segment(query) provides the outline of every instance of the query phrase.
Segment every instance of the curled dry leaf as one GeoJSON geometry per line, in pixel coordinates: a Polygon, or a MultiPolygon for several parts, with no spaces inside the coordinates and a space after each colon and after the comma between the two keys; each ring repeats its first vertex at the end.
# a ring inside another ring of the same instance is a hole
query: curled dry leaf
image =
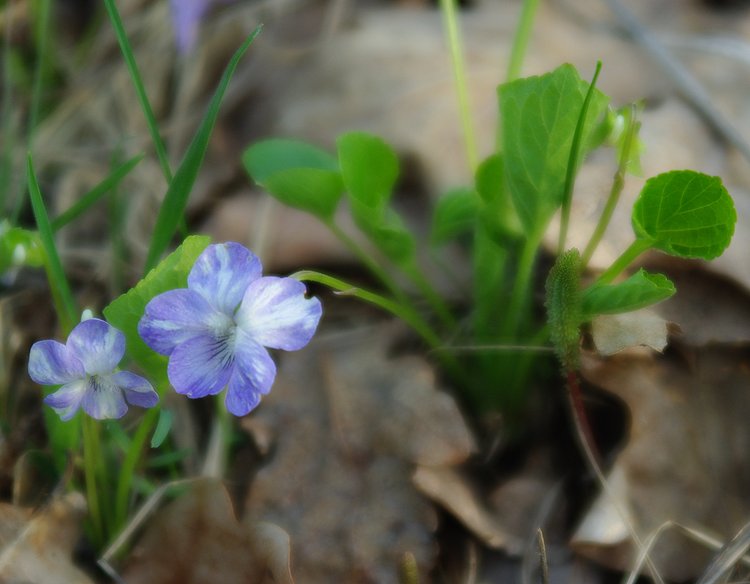
{"type": "Polygon", "coordinates": [[[220,482],[207,479],[196,482],[188,491],[160,511],[152,520],[133,552],[124,571],[124,578],[130,584],[202,584],[208,582],[220,582],[224,584],[266,583],[293,584],[289,563],[289,535],[276,525],[249,520],[244,523],[237,522],[228,493],[220,482]]]}
{"type": "Polygon", "coordinates": [[[667,346],[668,327],[666,321],[653,311],[647,308],[622,314],[601,315],[594,318],[591,327],[594,344],[601,355],[611,355],[629,347],[646,346],[660,352],[667,346]]]}
{"type": "Polygon", "coordinates": [[[271,428],[270,460],[257,476],[247,498],[247,510],[252,515],[276,523],[293,535],[293,574],[302,582],[395,582],[403,554],[411,552],[423,577],[432,566],[437,552],[432,537],[437,518],[431,505],[413,488],[411,477],[415,464],[448,465],[463,461],[473,449],[473,440],[453,400],[435,388],[434,374],[424,361],[415,357],[389,358],[385,352],[396,329],[379,327],[317,339],[302,352],[286,355],[274,388],[255,415],[245,419],[244,426],[253,434],[258,428],[266,442],[271,428]]]}
{"type": "Polygon", "coordinates": [[[85,511],[85,501],[80,493],[71,493],[54,499],[35,515],[9,505],[0,505],[0,523],[3,527],[0,531],[0,582],[36,584],[92,584],[92,580],[72,563],[72,554],[81,532],[81,524],[85,511]]]}
{"type": "MultiPolygon", "coordinates": [[[[585,378],[622,399],[632,414],[628,439],[610,472],[610,478],[621,505],[628,509],[642,540],[668,521],[729,539],[746,523],[750,510],[747,494],[750,487],[750,465],[747,458],[750,441],[748,388],[750,384],[750,354],[747,349],[721,345],[699,349],[683,349],[682,356],[658,356],[630,350],[607,359],[584,358],[582,372],[585,378]]],[[[610,500],[603,495],[584,520],[572,543],[581,553],[597,559],[612,568],[629,570],[634,557],[634,550],[610,500]]],[[[664,579],[682,581],[695,577],[704,569],[710,557],[709,551],[672,529],[659,537],[651,556],[664,579]]]]}

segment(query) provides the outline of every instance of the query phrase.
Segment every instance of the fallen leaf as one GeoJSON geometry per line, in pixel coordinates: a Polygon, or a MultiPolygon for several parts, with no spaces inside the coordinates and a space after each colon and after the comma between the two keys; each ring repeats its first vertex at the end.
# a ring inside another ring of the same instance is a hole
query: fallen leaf
{"type": "Polygon", "coordinates": [[[237,522],[228,493],[222,484],[216,480],[205,479],[194,483],[189,490],[164,508],[151,520],[145,533],[134,549],[123,572],[124,578],[129,584],[203,584],[209,582],[228,584],[264,583],[289,584],[293,582],[289,564],[289,536],[278,526],[249,519],[243,523],[237,522]]]}
{"type": "Polygon", "coordinates": [[[33,584],[90,584],[94,582],[73,564],[72,555],[81,533],[81,526],[86,506],[82,495],[78,493],[71,493],[54,499],[37,513],[32,515],[28,511],[7,505],[0,505],[0,525],[4,525],[0,539],[0,582],[12,584],[16,583],[33,584]]]}
{"type": "Polygon", "coordinates": [[[599,353],[603,355],[611,355],[629,347],[646,346],[660,352],[666,347],[668,332],[667,322],[652,310],[648,309],[642,309],[621,314],[605,315],[599,315],[593,319],[591,326],[593,341],[599,353]]]}
{"type": "Polygon", "coordinates": [[[466,477],[456,470],[448,467],[435,467],[419,466],[413,477],[414,483],[421,492],[443,507],[462,522],[484,545],[513,554],[519,554],[523,551],[524,541],[503,527],[502,519],[490,510],[475,491],[466,477]]]}
{"type": "MultiPolygon", "coordinates": [[[[678,355],[659,356],[642,351],[628,351],[606,359],[584,356],[582,372],[587,380],[619,397],[630,410],[631,423],[626,443],[609,473],[621,505],[628,510],[642,541],[666,522],[672,522],[729,539],[746,523],[750,510],[747,494],[750,487],[750,466],[746,458],[750,443],[750,402],[746,397],[750,384],[750,355],[746,348],[715,345],[698,349],[682,347],[678,355]]],[[[580,532],[572,540],[576,549],[614,569],[629,570],[635,552],[611,502],[603,495],[583,521],[580,532]]],[[[709,551],[672,530],[659,537],[652,554],[656,567],[665,579],[681,581],[695,577],[704,569],[710,556],[709,551]]]]}
{"type": "Polygon", "coordinates": [[[372,327],[317,338],[302,352],[285,355],[273,390],[256,413],[242,422],[252,434],[258,427],[267,443],[268,429],[274,430],[268,464],[258,472],[247,498],[246,508],[251,515],[279,525],[293,535],[293,572],[301,582],[394,582],[396,578],[404,553],[411,553],[423,578],[435,562],[436,548],[433,537],[437,519],[431,504],[415,490],[410,479],[416,464],[445,465],[461,462],[473,451],[473,440],[452,398],[437,389],[431,367],[418,357],[389,358],[386,351],[396,331],[388,327],[372,327]]]}

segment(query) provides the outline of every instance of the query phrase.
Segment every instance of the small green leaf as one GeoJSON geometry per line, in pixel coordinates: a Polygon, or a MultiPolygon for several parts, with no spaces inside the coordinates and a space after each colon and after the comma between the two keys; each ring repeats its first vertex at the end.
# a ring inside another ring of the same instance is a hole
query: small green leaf
{"type": "MultiPolygon", "coordinates": [[[[580,78],[575,68],[570,65],[564,65],[543,76],[520,79],[500,86],[501,141],[505,162],[506,179],[512,199],[521,222],[529,234],[540,234],[562,201],[568,163],[573,136],[589,85],[580,78]]],[[[599,119],[605,110],[608,102],[608,97],[596,89],[592,95],[583,129],[580,162],[593,145],[592,140],[599,119]]]]}
{"type": "Polygon", "coordinates": [[[637,237],[650,243],[652,247],[673,255],[686,258],[712,259],[719,256],[728,246],[731,241],[737,216],[732,199],[719,178],[688,170],[666,172],[647,180],[633,208],[632,223],[637,237]]]}
{"type": "Polygon", "coordinates": [[[172,412],[163,408],[159,412],[159,418],[150,443],[151,448],[158,448],[164,441],[167,437],[171,429],[173,420],[173,416],[172,412]]]}
{"type": "Polygon", "coordinates": [[[252,178],[261,185],[271,176],[277,173],[296,168],[308,168],[338,172],[338,160],[326,151],[301,141],[285,139],[269,139],[257,143],[246,149],[242,157],[243,164],[252,178]]]}
{"type": "Polygon", "coordinates": [[[368,215],[357,202],[352,203],[352,213],[358,225],[373,244],[389,259],[398,265],[403,266],[409,265],[414,256],[416,245],[413,235],[406,229],[400,216],[390,209],[385,209],[381,216],[377,217],[373,214],[368,215]],[[357,217],[367,217],[371,220],[357,220],[357,217]]]}
{"type": "Polygon", "coordinates": [[[129,355],[141,368],[146,373],[157,379],[164,379],[167,361],[165,357],[156,353],[145,344],[138,334],[137,325],[144,312],[146,304],[154,297],[166,291],[187,286],[187,277],[197,258],[210,242],[209,236],[190,236],[173,252],[163,260],[142,280],[133,288],[110,303],[102,312],[110,324],[121,330],[125,334],[129,355]]]}
{"type": "Polygon", "coordinates": [[[477,194],[473,189],[465,188],[458,188],[446,193],[439,198],[433,212],[430,240],[433,245],[440,245],[472,231],[476,223],[479,206],[479,200],[477,194]]]}
{"type": "Polygon", "coordinates": [[[589,320],[594,316],[602,314],[614,314],[634,311],[660,302],[672,296],[676,291],[673,283],[665,276],[661,274],[651,274],[641,269],[621,283],[613,284],[595,284],[583,292],[582,305],[585,320],[589,320]]]}
{"type": "Polygon", "coordinates": [[[546,283],[546,305],[551,340],[556,353],[566,371],[578,369],[579,354],[580,328],[583,321],[581,307],[580,272],[581,257],[577,249],[571,249],[558,256],[556,262],[550,271],[546,283]]]}
{"type": "Polygon", "coordinates": [[[381,211],[386,207],[390,198],[398,176],[399,168],[397,156],[390,146],[378,137],[366,133],[355,132],[341,135],[337,141],[337,147],[340,167],[345,187],[351,199],[370,210],[381,211]]]}
{"type": "Polygon", "coordinates": [[[243,163],[250,176],[273,196],[286,205],[306,211],[326,221],[332,218],[344,189],[336,158],[324,151],[304,142],[282,139],[270,139],[256,144],[247,149],[243,155],[243,163]]]}

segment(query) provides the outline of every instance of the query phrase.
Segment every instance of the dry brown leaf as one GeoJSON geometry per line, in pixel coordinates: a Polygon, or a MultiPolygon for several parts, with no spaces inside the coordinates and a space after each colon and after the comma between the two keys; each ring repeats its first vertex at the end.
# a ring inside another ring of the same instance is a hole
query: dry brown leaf
{"type": "Polygon", "coordinates": [[[129,584],[203,584],[209,582],[228,584],[264,583],[293,584],[289,563],[289,536],[276,525],[249,520],[241,524],[236,519],[228,493],[220,482],[207,479],[195,483],[188,491],[159,512],[151,521],[145,533],[130,556],[123,576],[129,584]]]}
{"type": "Polygon", "coordinates": [[[246,500],[249,514],[276,523],[293,535],[293,573],[302,582],[394,582],[403,553],[412,553],[423,576],[435,561],[436,548],[432,538],[437,519],[431,504],[412,487],[411,476],[415,464],[446,465],[463,461],[473,449],[473,440],[452,398],[436,389],[432,369],[422,360],[415,357],[389,358],[385,350],[393,338],[394,328],[378,327],[317,339],[302,352],[286,355],[273,390],[256,414],[243,421],[249,432],[259,431],[273,454],[268,464],[258,474],[246,500]],[[275,434],[268,445],[269,430],[275,434]]]}
{"type": "Polygon", "coordinates": [[[93,581],[73,564],[72,559],[73,550],[80,536],[82,520],[85,512],[85,501],[80,493],[71,493],[55,499],[35,515],[29,516],[26,511],[7,505],[0,506],[0,525],[4,525],[0,542],[0,582],[6,583],[43,584],[92,584],[93,581]],[[11,534],[5,531],[10,525],[14,527],[11,534]],[[28,521],[24,521],[24,516],[28,517],[28,521]]]}
{"type": "Polygon", "coordinates": [[[435,467],[419,466],[413,477],[414,483],[421,492],[445,508],[456,517],[486,546],[515,554],[521,553],[524,542],[505,528],[500,518],[486,507],[472,487],[468,479],[455,469],[444,467],[435,467]]]}
{"type": "MultiPolygon", "coordinates": [[[[629,510],[642,539],[669,520],[728,540],[746,523],[750,510],[747,494],[750,487],[750,465],[746,459],[750,443],[748,388],[750,384],[750,356],[746,350],[722,345],[693,350],[684,349],[684,358],[661,356],[635,351],[600,360],[587,356],[582,370],[586,379],[614,394],[624,401],[631,413],[631,426],[627,441],[610,472],[623,506],[629,510]]],[[[633,558],[633,550],[621,526],[616,522],[611,501],[602,498],[583,522],[585,529],[574,541],[579,550],[617,569],[629,569],[633,558]]],[[[660,537],[652,556],[660,573],[666,578],[680,581],[699,575],[709,558],[708,550],[671,531],[660,537]]]]}
{"type": "Polygon", "coordinates": [[[622,314],[606,315],[601,315],[594,318],[591,325],[591,329],[593,341],[599,353],[603,355],[611,355],[629,347],[646,346],[661,352],[667,345],[668,328],[666,321],[650,309],[643,309],[622,314]]]}

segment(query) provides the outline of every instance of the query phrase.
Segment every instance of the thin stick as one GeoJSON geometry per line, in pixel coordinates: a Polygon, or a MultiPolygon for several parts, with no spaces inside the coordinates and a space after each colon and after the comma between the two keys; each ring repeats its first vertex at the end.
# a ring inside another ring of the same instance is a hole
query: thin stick
{"type": "Polygon", "coordinates": [[[713,105],[713,101],[703,86],[691,72],[675,58],[653,34],[639,22],[635,16],[618,0],[605,0],[605,2],[617,18],[622,27],[636,42],[644,47],[656,63],[684,97],[712,128],[738,149],[746,159],[750,162],[750,146],[729,120],[713,105]]]}

